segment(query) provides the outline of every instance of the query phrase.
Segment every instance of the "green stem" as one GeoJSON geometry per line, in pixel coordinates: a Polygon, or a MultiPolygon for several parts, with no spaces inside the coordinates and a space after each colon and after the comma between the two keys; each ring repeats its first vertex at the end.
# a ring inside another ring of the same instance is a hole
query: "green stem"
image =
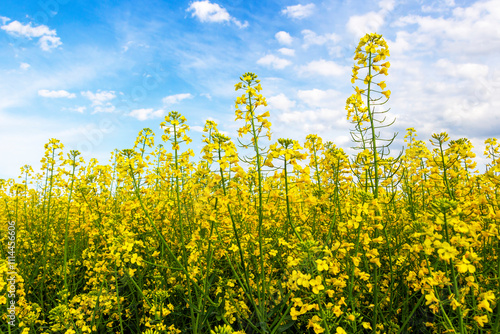
{"type": "MultiPolygon", "coordinates": [[[[48,235],[50,232],[50,222],[51,204],[53,183],[54,173],[54,168],[55,162],[52,162],[50,168],[49,186],[48,195],[47,210],[47,214],[44,226],[43,241],[44,246],[43,247],[43,256],[42,254],[43,267],[41,294],[41,307],[43,311],[44,309],[45,284],[46,271],[47,263],[47,256],[46,256],[48,244],[48,235]]],[[[54,160],[55,154],[55,149],[52,149],[52,156],[51,161],[56,161],[54,160]]]]}
{"type": "MultiPolygon", "coordinates": [[[[378,164],[378,155],[377,150],[376,137],[373,112],[370,110],[371,106],[371,98],[370,100],[371,88],[372,54],[370,51],[369,55],[368,68],[368,73],[370,80],[368,81],[367,94],[367,109],[370,121],[370,125],[372,141],[372,148],[374,168],[374,182],[373,194],[375,199],[379,198],[378,197],[378,185],[379,181],[378,170],[379,169],[378,164]]],[[[375,311],[375,320],[378,314],[375,311]]]]}
{"type": "MultiPolygon", "coordinates": [[[[174,160],[176,173],[175,178],[175,188],[177,204],[177,208],[180,230],[181,245],[183,262],[186,269],[188,268],[188,262],[186,249],[185,245],[184,226],[181,204],[180,195],[180,189],[178,172],[180,171],[179,166],[178,157],[178,153],[177,128],[174,123],[173,128],[174,135],[173,133],[174,147],[174,160]]],[[[193,333],[198,333],[198,326],[197,319],[194,314],[193,303],[191,288],[191,284],[189,284],[189,277],[187,286],[188,290],[189,307],[193,328],[193,333]]]]}
{"type": "Polygon", "coordinates": [[[265,303],[263,299],[266,293],[267,289],[266,285],[264,259],[265,255],[263,249],[263,234],[262,230],[263,220],[262,189],[262,173],[261,169],[262,159],[259,149],[258,142],[258,134],[255,126],[254,115],[254,107],[252,103],[252,97],[250,91],[248,94],[248,103],[249,109],[251,113],[251,121],[253,140],[253,145],[255,150],[256,156],[256,165],[258,181],[258,237],[259,243],[260,265],[260,280],[262,285],[261,290],[258,295],[259,303],[261,314],[266,314],[265,309],[265,303]]]}
{"type": "Polygon", "coordinates": [[[72,169],[71,180],[70,191],[68,197],[68,206],[66,214],[65,229],[64,252],[64,286],[66,291],[65,296],[65,301],[67,307],[68,305],[68,296],[69,292],[67,280],[67,271],[68,249],[68,240],[69,220],[70,210],[73,190],[74,180],[75,180],[74,176],[76,167],[76,154],[72,152],[72,169]]]}

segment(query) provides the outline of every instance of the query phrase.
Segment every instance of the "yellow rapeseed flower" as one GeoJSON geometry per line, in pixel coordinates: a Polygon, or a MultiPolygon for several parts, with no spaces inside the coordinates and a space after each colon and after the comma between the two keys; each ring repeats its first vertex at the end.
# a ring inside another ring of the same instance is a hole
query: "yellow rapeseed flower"
{"type": "Polygon", "coordinates": [[[484,327],[484,324],[487,323],[488,323],[488,317],[485,315],[481,315],[483,316],[474,316],[473,318],[477,323],[480,327],[484,327]]]}
{"type": "Polygon", "coordinates": [[[336,328],[336,334],[347,334],[347,333],[343,328],[339,326],[339,327],[336,328]]]}

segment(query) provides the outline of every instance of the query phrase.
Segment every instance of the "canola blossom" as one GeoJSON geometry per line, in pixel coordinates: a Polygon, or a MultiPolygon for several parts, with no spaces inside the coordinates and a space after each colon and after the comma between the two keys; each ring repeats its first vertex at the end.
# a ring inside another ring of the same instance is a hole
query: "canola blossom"
{"type": "Polygon", "coordinates": [[[389,145],[395,137],[381,140],[376,131],[384,125],[382,109],[392,94],[384,80],[390,69],[388,46],[380,34],[366,34],[356,48],[351,82],[355,93],[346,100],[347,119],[355,126],[351,134],[359,152],[351,157],[333,143],[311,133],[303,143],[293,139],[273,139],[264,91],[255,73],[244,73],[235,87],[239,95],[234,106],[239,138],[233,139],[219,131],[215,122],[208,120],[204,126],[203,148],[197,162],[190,147],[188,119],[173,110],[160,125],[162,144],[155,144],[155,132],[143,128],[130,149],[112,152],[110,162],[84,161],[77,150],[65,153],[63,143],[53,138],[46,145],[40,173],[24,165],[19,179],[0,180],[0,300],[2,333],[200,333],[207,334],[262,333],[500,333],[500,192],[500,145],[495,137],[486,140],[487,171],[477,172],[471,142],[464,138],[451,140],[446,132],[433,135],[427,146],[410,127],[405,136],[406,148],[395,157],[389,154],[389,145]],[[10,322],[8,308],[15,303],[15,322],[10,322]]]}

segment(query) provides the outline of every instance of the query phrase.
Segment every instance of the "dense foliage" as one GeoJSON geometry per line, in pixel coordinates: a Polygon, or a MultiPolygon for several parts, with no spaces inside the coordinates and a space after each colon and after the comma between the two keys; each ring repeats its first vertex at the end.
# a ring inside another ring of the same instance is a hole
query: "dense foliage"
{"type": "Polygon", "coordinates": [[[389,51],[381,35],[370,34],[362,38],[356,52],[352,83],[361,82],[345,106],[354,128],[351,135],[360,152],[351,158],[339,147],[310,134],[303,145],[292,139],[279,139],[266,148],[261,145],[271,139],[269,116],[259,81],[254,73],[245,73],[235,88],[243,93],[236,100],[236,118],[245,122],[238,131],[241,139],[236,143],[218,131],[216,123],[206,121],[202,158],[197,162],[190,161],[193,151],[185,148],[190,141],[185,117],[172,111],[162,124],[164,145],[154,145],[154,133],[149,129],[141,130],[132,149],[113,152],[110,164],[83,161],[76,150],[64,156],[62,143],[52,138],[47,145],[41,173],[36,173],[28,166],[23,167],[21,181],[3,180],[0,186],[1,259],[0,264],[0,304],[5,311],[14,299],[17,319],[12,327],[4,311],[0,331],[4,333],[411,333],[500,333],[500,307],[496,305],[500,287],[500,147],[495,139],[486,140],[489,163],[486,173],[475,172],[474,154],[468,139],[450,140],[446,132],[432,136],[430,150],[411,128],[405,136],[407,147],[396,157],[387,154],[392,139],[381,139],[377,131],[387,125],[382,117],[390,92],[379,78],[387,75],[389,51]],[[15,272],[15,297],[8,299],[9,277],[15,272]],[[238,145],[253,153],[244,159],[238,151],[238,145]],[[15,230],[15,248],[9,246],[10,230],[15,230]],[[15,253],[15,268],[9,267],[8,255],[15,253]]]}

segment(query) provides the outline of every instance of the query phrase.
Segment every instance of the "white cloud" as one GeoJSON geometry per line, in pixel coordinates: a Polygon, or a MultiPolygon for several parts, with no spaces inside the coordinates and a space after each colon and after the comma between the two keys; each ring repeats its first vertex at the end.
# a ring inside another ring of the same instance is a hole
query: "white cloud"
{"type": "Polygon", "coordinates": [[[288,56],[293,56],[295,55],[295,51],[294,49],[286,48],[280,48],[278,51],[282,54],[288,56]]]}
{"type": "Polygon", "coordinates": [[[128,115],[137,119],[141,121],[148,120],[146,119],[158,118],[162,117],[165,113],[165,110],[161,109],[155,110],[152,108],[148,108],[146,109],[136,109],[129,113],[128,115]]]}
{"type": "Polygon", "coordinates": [[[303,5],[300,4],[292,6],[288,6],[280,12],[284,15],[286,15],[291,18],[298,19],[302,19],[310,16],[314,13],[315,6],[313,3],[309,3],[311,4],[303,5]]]}
{"type": "Polygon", "coordinates": [[[92,107],[94,107],[93,113],[109,113],[115,111],[115,107],[110,101],[116,98],[116,95],[114,91],[104,91],[98,90],[95,94],[89,91],[83,92],[82,90],[81,95],[88,98],[92,103],[92,107]]]}
{"type": "Polygon", "coordinates": [[[378,4],[381,9],[377,12],[372,11],[362,15],[354,15],[349,18],[347,25],[347,29],[354,35],[359,38],[363,36],[368,33],[378,32],[379,30],[385,22],[386,17],[394,8],[395,4],[395,0],[381,0],[378,4]]]}
{"type": "Polygon", "coordinates": [[[335,44],[341,40],[340,36],[334,33],[329,34],[319,35],[312,31],[307,29],[301,31],[304,41],[302,47],[306,49],[312,45],[327,45],[330,54],[338,53],[339,47],[335,44]]]}
{"type": "Polygon", "coordinates": [[[191,16],[197,18],[202,22],[215,22],[219,23],[226,22],[232,22],[236,24],[239,28],[244,28],[248,26],[248,22],[243,23],[231,16],[227,11],[227,10],[216,3],[212,3],[208,0],[202,1],[195,1],[191,3],[187,10],[188,12],[192,12],[191,16]]]}
{"type": "Polygon", "coordinates": [[[278,94],[280,95],[273,96],[268,98],[267,100],[269,107],[275,109],[283,111],[288,111],[293,108],[295,107],[296,103],[295,101],[288,99],[288,97],[282,93],[278,94]]]}
{"type": "Polygon", "coordinates": [[[279,119],[281,122],[288,123],[292,123],[296,122],[299,123],[304,120],[304,118],[306,114],[305,112],[296,111],[293,111],[289,112],[285,112],[279,115],[279,119]]]}
{"type": "Polygon", "coordinates": [[[275,37],[280,44],[285,45],[291,45],[293,40],[293,39],[288,32],[283,31],[279,31],[279,32],[275,34],[275,37]]]}
{"type": "Polygon", "coordinates": [[[27,70],[30,66],[30,64],[22,62],[21,64],[20,62],[20,68],[23,70],[27,70]]]}
{"type": "MultiPolygon", "coordinates": [[[[500,105],[500,68],[496,62],[500,41],[500,32],[497,25],[500,20],[500,12],[497,1],[484,1],[475,3],[467,7],[456,7],[447,16],[409,15],[401,18],[393,25],[401,30],[397,32],[395,41],[388,41],[394,61],[390,62],[394,80],[400,82],[398,86],[392,87],[391,108],[399,111],[397,125],[402,124],[401,128],[412,126],[422,132],[423,136],[429,137],[433,132],[448,131],[451,137],[485,138],[490,137],[498,137],[497,125],[500,121],[500,114],[494,112],[500,105]],[[425,96],[425,102],[421,102],[421,96],[425,96]],[[411,81],[406,80],[411,77],[411,81]]],[[[478,147],[477,141],[474,145],[478,147]]]]}
{"type": "Polygon", "coordinates": [[[240,28],[245,28],[249,26],[247,25],[249,25],[247,21],[243,22],[243,23],[240,21],[234,18],[232,18],[233,23],[234,23],[240,28]]]}
{"type": "Polygon", "coordinates": [[[457,7],[453,9],[452,14],[449,18],[413,15],[404,16],[394,23],[394,26],[403,28],[409,25],[416,25],[416,29],[412,27],[412,32],[398,33],[396,40],[396,49],[407,51],[420,48],[430,50],[437,47],[444,52],[454,53],[461,56],[482,54],[482,56],[496,54],[500,45],[500,32],[498,29],[498,23],[500,20],[500,11],[498,5],[498,1],[492,0],[489,1],[477,2],[469,7],[457,7]]]}
{"type": "Polygon", "coordinates": [[[32,38],[39,38],[38,43],[42,49],[42,50],[47,51],[51,49],[56,48],[62,44],[59,37],[57,37],[56,30],[52,30],[45,25],[34,26],[30,23],[24,25],[18,21],[13,21],[8,24],[6,24],[5,18],[2,18],[3,24],[0,28],[8,33],[13,36],[19,37],[32,38]]]}
{"type": "Polygon", "coordinates": [[[443,0],[445,1],[440,1],[437,3],[433,3],[429,5],[422,5],[421,9],[423,13],[424,12],[442,12],[446,11],[455,6],[455,1],[453,0],[443,0]]]}
{"type": "Polygon", "coordinates": [[[343,76],[349,71],[348,67],[341,66],[336,63],[332,61],[328,61],[321,59],[319,60],[310,62],[306,65],[301,67],[299,71],[301,74],[310,75],[333,76],[343,76]]]}
{"type": "Polygon", "coordinates": [[[325,126],[331,127],[333,125],[332,122],[337,122],[341,119],[343,119],[343,108],[334,109],[326,108],[319,108],[313,110],[309,109],[309,110],[286,112],[281,113],[278,118],[282,121],[286,123],[298,123],[303,126],[305,131],[321,131],[325,130],[325,126]]]}
{"type": "Polygon", "coordinates": [[[94,109],[93,113],[111,113],[115,111],[116,110],[115,106],[110,103],[108,103],[102,106],[95,106],[94,109]]]}
{"type": "Polygon", "coordinates": [[[2,16],[0,16],[0,21],[2,21],[2,25],[5,25],[6,23],[6,22],[10,21],[10,18],[2,16]]]}
{"type": "Polygon", "coordinates": [[[380,0],[378,4],[382,11],[392,11],[394,8],[395,4],[395,0],[380,0]]]}
{"type": "Polygon", "coordinates": [[[334,128],[341,126],[345,123],[343,99],[340,92],[331,89],[327,90],[313,89],[309,90],[301,90],[297,91],[298,105],[295,101],[288,99],[283,93],[268,99],[269,106],[282,112],[277,116],[284,128],[283,130],[291,129],[295,128],[294,132],[306,133],[317,132],[330,132],[334,128]]]}
{"type": "Polygon", "coordinates": [[[48,51],[53,48],[57,48],[58,46],[62,45],[62,42],[61,42],[59,37],[53,36],[42,36],[39,40],[39,44],[42,50],[47,51],[48,51]]]}
{"type": "Polygon", "coordinates": [[[267,66],[271,67],[275,69],[282,69],[292,64],[292,62],[286,59],[280,58],[276,56],[272,55],[266,55],[258,60],[257,62],[258,64],[267,66]]]}
{"type": "Polygon", "coordinates": [[[14,21],[10,23],[1,27],[1,29],[5,31],[10,34],[29,38],[34,37],[41,37],[45,35],[56,35],[56,30],[50,30],[47,26],[43,25],[32,27],[31,23],[24,25],[18,21],[14,21]]]}
{"type": "Polygon", "coordinates": [[[457,75],[466,78],[475,80],[483,78],[487,76],[490,71],[489,72],[489,67],[486,65],[471,63],[466,63],[462,64],[458,64],[458,66],[456,70],[457,75]]]}
{"type": "Polygon", "coordinates": [[[81,95],[88,98],[92,102],[92,106],[97,106],[102,105],[107,102],[116,98],[116,95],[114,91],[103,91],[99,90],[95,93],[93,93],[89,91],[83,92],[82,90],[81,95]]]}
{"type": "Polygon", "coordinates": [[[377,32],[384,23],[385,18],[384,14],[376,12],[369,12],[363,15],[355,15],[350,17],[347,24],[347,29],[353,34],[357,37],[361,37],[368,33],[377,32]]]}
{"type": "Polygon", "coordinates": [[[466,79],[473,80],[479,80],[483,79],[488,75],[489,71],[489,67],[486,65],[472,63],[468,63],[456,64],[446,59],[439,59],[436,64],[440,68],[444,70],[445,74],[449,75],[453,77],[466,79]]]}
{"type": "Polygon", "coordinates": [[[139,49],[137,48],[144,49],[149,49],[150,47],[150,45],[146,43],[134,41],[130,40],[131,41],[127,41],[122,47],[122,52],[124,53],[128,51],[129,49],[134,48],[139,49]]]}
{"type": "Polygon", "coordinates": [[[71,108],[65,107],[63,107],[62,110],[65,111],[77,112],[83,114],[87,109],[87,107],[83,106],[76,106],[71,108]]]}
{"type": "Polygon", "coordinates": [[[202,22],[226,22],[230,21],[231,16],[229,14],[225,9],[217,4],[211,2],[207,0],[203,1],[198,1],[192,2],[187,10],[193,12],[191,17],[196,17],[202,22]]]}
{"type": "Polygon", "coordinates": [[[87,108],[84,106],[79,106],[74,108],[73,109],[73,110],[80,113],[84,113],[87,108]]]}
{"type": "MultiPolygon", "coordinates": [[[[397,31],[395,41],[388,40],[392,58],[390,77],[387,84],[392,91],[389,107],[399,114],[395,125],[397,131],[403,132],[406,127],[415,127],[419,132],[419,136],[428,139],[433,132],[447,131],[452,138],[466,137],[470,139],[477,138],[497,137],[500,114],[494,112],[500,105],[500,68],[496,61],[500,44],[500,31],[497,26],[500,19],[500,8],[497,1],[480,1],[467,6],[446,9],[446,15],[412,14],[400,18],[392,26],[397,31]],[[391,82],[398,83],[391,86],[391,82]]],[[[444,6],[442,1],[436,2],[436,9],[444,6]]],[[[454,6],[453,2],[449,2],[445,5],[454,6]]],[[[476,142],[475,147],[481,145],[476,142]]]]}
{"type": "Polygon", "coordinates": [[[38,91],[38,95],[49,98],[74,98],[77,96],[73,93],[70,93],[64,90],[57,90],[59,91],[52,90],[54,91],[47,90],[43,89],[45,90],[40,90],[38,91]]]}
{"type": "Polygon", "coordinates": [[[191,125],[190,130],[201,133],[204,133],[204,127],[200,126],[192,126],[191,125]]]}
{"type": "Polygon", "coordinates": [[[398,31],[396,34],[396,39],[391,44],[390,50],[391,54],[404,54],[404,53],[412,48],[411,34],[405,31],[398,31]]]}
{"type": "Polygon", "coordinates": [[[338,105],[339,101],[344,101],[341,99],[341,95],[338,91],[331,89],[325,90],[315,89],[310,90],[299,90],[296,96],[310,107],[330,107],[338,105]]]}
{"type": "Polygon", "coordinates": [[[167,96],[162,99],[163,104],[166,105],[176,104],[180,102],[185,99],[189,99],[193,97],[193,95],[189,93],[184,93],[182,94],[178,94],[167,96]]]}

